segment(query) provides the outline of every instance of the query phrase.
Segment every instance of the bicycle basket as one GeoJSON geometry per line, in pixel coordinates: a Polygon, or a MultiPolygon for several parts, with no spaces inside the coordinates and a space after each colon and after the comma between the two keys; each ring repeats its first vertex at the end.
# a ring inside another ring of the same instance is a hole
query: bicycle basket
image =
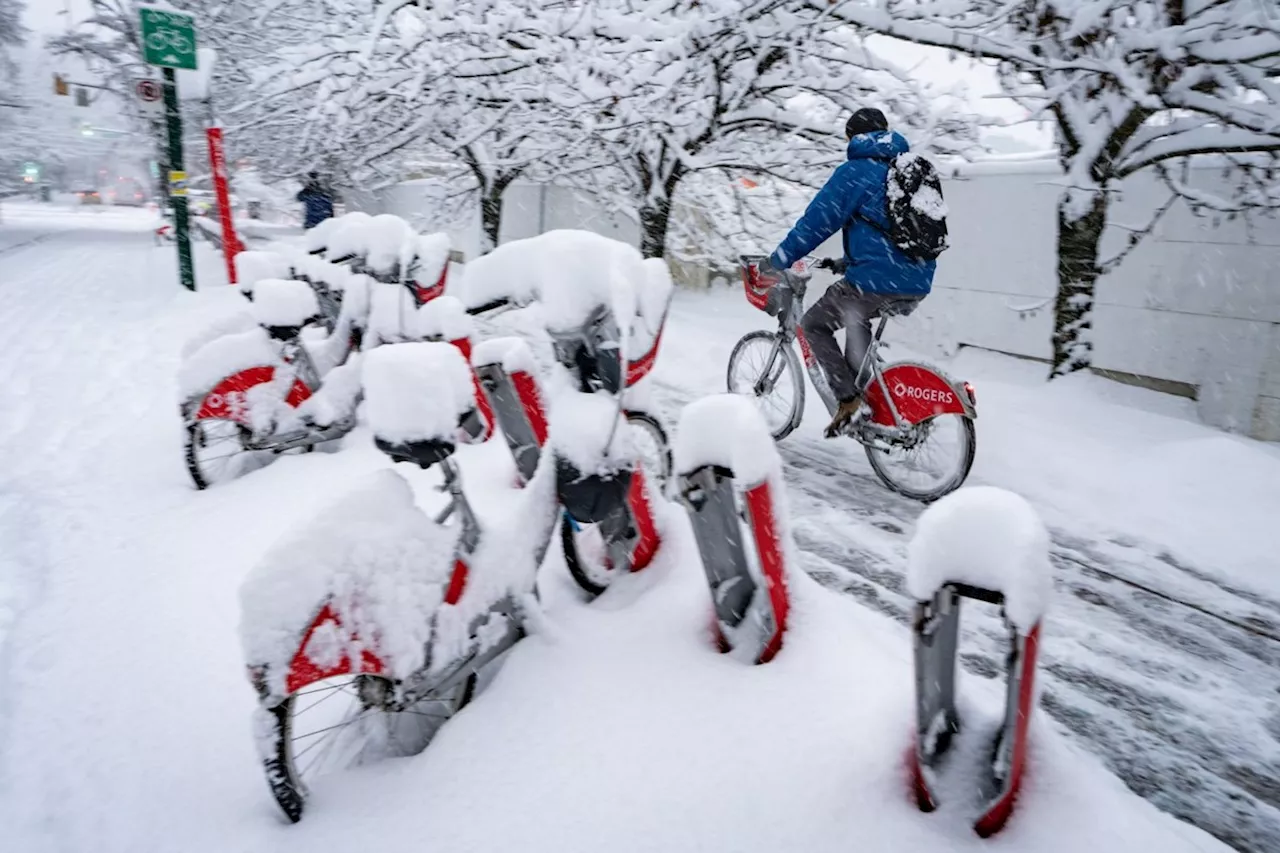
{"type": "Polygon", "coordinates": [[[579,523],[597,523],[603,520],[625,502],[631,485],[632,472],[627,469],[601,474],[585,474],[569,461],[562,458],[556,458],[556,485],[558,499],[566,511],[579,523]]]}
{"type": "Polygon", "coordinates": [[[743,282],[748,301],[754,307],[774,317],[783,316],[789,311],[795,294],[789,285],[779,279],[762,275],[756,262],[747,262],[742,265],[743,282]]]}
{"type": "Polygon", "coordinates": [[[616,321],[607,308],[599,307],[592,311],[587,320],[581,327],[565,331],[548,330],[556,360],[577,377],[581,390],[589,392],[602,389],[613,395],[622,391],[624,373],[619,345],[620,335],[616,321]]]}

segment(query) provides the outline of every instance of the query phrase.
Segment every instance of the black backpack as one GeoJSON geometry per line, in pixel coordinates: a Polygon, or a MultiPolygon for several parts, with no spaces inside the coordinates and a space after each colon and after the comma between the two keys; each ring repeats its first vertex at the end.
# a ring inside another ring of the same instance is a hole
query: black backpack
{"type": "Polygon", "coordinates": [[[884,233],[903,254],[915,261],[935,260],[948,246],[946,218],[947,210],[943,200],[940,176],[930,161],[914,153],[904,153],[895,158],[890,165],[886,182],[886,212],[889,228],[884,233]]]}

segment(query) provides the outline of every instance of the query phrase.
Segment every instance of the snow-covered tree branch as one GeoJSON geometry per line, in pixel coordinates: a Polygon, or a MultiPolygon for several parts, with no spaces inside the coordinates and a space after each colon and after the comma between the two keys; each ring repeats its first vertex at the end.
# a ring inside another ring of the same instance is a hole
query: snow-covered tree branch
{"type": "MultiPolygon", "coordinates": [[[[843,121],[854,108],[873,104],[885,110],[899,127],[927,150],[962,151],[976,143],[974,120],[866,49],[850,27],[805,3],[756,0],[665,0],[640,4],[631,0],[601,0],[586,5],[569,34],[574,60],[559,67],[567,89],[579,95],[573,109],[590,144],[589,159],[601,166],[579,174],[579,184],[621,211],[635,211],[642,231],[641,250],[648,256],[664,256],[676,197],[687,177],[707,175],[697,186],[720,189],[700,205],[697,193],[682,193],[686,206],[741,211],[728,175],[770,177],[801,187],[819,184],[843,155],[843,121]]],[[[725,260],[727,245],[740,243],[742,219],[702,216],[702,220],[727,229],[715,254],[725,260]]],[[[684,239],[679,250],[706,257],[684,239]]],[[[775,238],[786,222],[774,222],[775,238]]]]}

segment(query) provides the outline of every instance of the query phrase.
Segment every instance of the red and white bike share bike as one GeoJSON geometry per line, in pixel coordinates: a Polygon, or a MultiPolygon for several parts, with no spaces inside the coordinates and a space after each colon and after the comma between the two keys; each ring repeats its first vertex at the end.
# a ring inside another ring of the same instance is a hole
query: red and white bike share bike
{"type": "MultiPolygon", "coordinates": [[[[392,488],[389,500],[402,504],[396,513],[417,513],[419,531],[383,530],[374,542],[356,542],[354,553],[414,554],[415,543],[453,535],[452,550],[436,553],[435,564],[397,566],[412,591],[433,579],[442,592],[439,602],[417,616],[422,646],[406,654],[406,643],[386,639],[416,615],[399,612],[383,623],[372,617],[380,594],[382,612],[399,607],[397,594],[386,595],[388,578],[373,576],[353,582],[344,566],[338,566],[328,596],[282,621],[272,615],[280,568],[265,564],[266,581],[251,581],[244,591],[246,636],[269,638],[245,643],[249,673],[261,703],[258,733],[268,783],[279,806],[292,821],[301,819],[309,784],[323,773],[382,757],[415,754],[426,747],[444,722],[470,699],[479,674],[525,635],[526,597],[536,594],[535,578],[559,520],[566,562],[575,581],[590,594],[599,593],[618,573],[640,571],[651,563],[661,544],[651,504],[671,467],[665,433],[652,417],[619,410],[625,380],[639,381],[652,365],[658,344],[638,361],[621,361],[617,325],[606,310],[596,309],[584,325],[554,333],[556,360],[573,375],[574,386],[552,405],[569,407],[559,422],[575,427],[567,438],[558,435],[531,370],[532,354],[523,339],[494,339],[476,348],[469,365],[450,364],[462,359],[461,347],[426,343],[392,344],[370,355],[367,362],[425,358],[415,382],[381,383],[365,390],[376,446],[395,461],[442,469],[450,502],[433,521],[413,508],[407,487],[392,488]],[[520,540],[514,547],[487,535],[462,488],[460,471],[450,458],[458,441],[474,443],[488,437],[486,411],[492,411],[516,462],[523,501],[518,509],[520,540]],[[448,428],[404,439],[404,422],[382,423],[379,412],[415,405],[425,420],[448,424],[448,428]],[[566,448],[585,439],[602,451],[588,473],[573,463],[566,448]],[[474,370],[462,391],[432,395],[442,377],[474,370]],[[648,435],[656,445],[646,454],[633,435],[648,435]],[[584,434],[579,413],[596,423],[584,434]],[[454,519],[450,534],[441,526],[454,519]]],[[[385,498],[358,496],[308,526],[296,540],[306,544],[362,528],[343,516],[380,503],[385,498]]],[[[284,548],[285,561],[296,560],[292,548],[284,548]]],[[[473,309],[473,313],[500,306],[494,303],[473,309]]],[[[300,574],[314,569],[303,559],[300,574]]]]}
{"type": "MultiPolygon", "coordinates": [[[[872,468],[886,487],[909,498],[931,502],[957,489],[967,476],[974,460],[976,404],[974,389],[968,382],[957,382],[932,365],[911,361],[887,363],[879,356],[880,342],[889,317],[909,314],[918,303],[905,301],[884,306],[862,370],[871,374],[861,411],[842,433],[863,445],[872,468]]],[[[763,256],[742,256],[742,272],[748,302],[779,320],[777,331],[751,331],[734,346],[727,369],[728,391],[755,398],[775,440],[781,440],[798,427],[804,414],[806,372],[830,414],[838,407],[824,374],[806,340],[801,325],[804,297],[812,274],[808,260],[802,260],[778,277],[765,277],[759,269],[763,256]],[[800,345],[805,371],[791,345],[800,345]]]]}
{"type": "MultiPolygon", "coordinates": [[[[391,341],[424,339],[415,312],[444,293],[448,262],[427,264],[411,249],[383,263],[375,263],[356,232],[328,250],[336,259],[311,258],[312,264],[292,263],[284,256],[277,259],[296,278],[259,281],[244,289],[259,327],[227,331],[192,349],[183,363],[181,413],[186,433],[184,460],[192,481],[199,490],[230,478],[290,450],[307,451],[345,436],[355,425],[353,400],[344,400],[336,407],[319,398],[324,382],[341,374],[353,354],[391,341]],[[409,329],[371,330],[371,306],[382,283],[402,287],[410,293],[409,329]],[[316,267],[326,267],[333,277],[348,279],[338,299],[336,289],[322,280],[328,276],[316,267]],[[329,334],[310,338],[303,332],[319,323],[329,334]],[[430,285],[419,283],[424,273],[430,285]]],[[[455,342],[469,354],[469,338],[455,342]]],[[[357,232],[364,221],[350,223],[357,232]]]]}

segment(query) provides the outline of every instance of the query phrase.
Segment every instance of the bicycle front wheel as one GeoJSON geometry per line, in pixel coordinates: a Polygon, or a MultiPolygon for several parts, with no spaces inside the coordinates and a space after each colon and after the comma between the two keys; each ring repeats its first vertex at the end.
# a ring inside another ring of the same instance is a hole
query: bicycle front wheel
{"type": "Polygon", "coordinates": [[[804,378],[800,362],[791,346],[784,341],[778,333],[761,330],[749,333],[736,344],[730,356],[727,372],[727,390],[731,393],[744,395],[754,399],[775,441],[783,439],[799,426],[803,413],[805,393],[804,378]]]}

